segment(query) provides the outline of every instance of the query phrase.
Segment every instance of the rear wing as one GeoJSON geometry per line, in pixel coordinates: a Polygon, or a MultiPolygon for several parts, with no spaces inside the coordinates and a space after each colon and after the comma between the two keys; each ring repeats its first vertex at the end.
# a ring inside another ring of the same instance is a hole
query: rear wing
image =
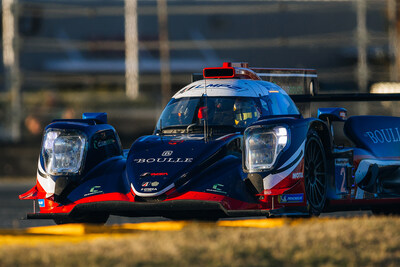
{"type": "Polygon", "coordinates": [[[400,94],[398,93],[387,94],[373,93],[347,93],[325,94],[311,95],[291,95],[292,100],[293,100],[301,113],[305,117],[315,117],[317,116],[316,112],[318,107],[344,107],[350,114],[359,115],[370,115],[377,114],[389,116],[398,116],[397,107],[400,100],[400,94]]]}
{"type": "Polygon", "coordinates": [[[236,78],[241,79],[263,80],[277,84],[280,87],[290,95],[302,95],[313,96],[317,94],[319,90],[319,86],[317,72],[315,69],[280,68],[250,68],[248,63],[244,62],[224,62],[222,67],[206,68],[203,69],[203,73],[194,73],[192,76],[192,82],[203,79],[211,78],[228,79],[236,78]]]}
{"type": "Polygon", "coordinates": [[[291,96],[294,102],[298,103],[319,102],[351,102],[360,101],[364,102],[383,101],[400,101],[400,93],[392,93],[388,94],[378,93],[341,93],[339,94],[321,94],[312,96],[310,95],[295,95],[291,96]]]}
{"type": "Polygon", "coordinates": [[[203,73],[194,73],[192,76],[192,82],[205,78],[214,78],[223,79],[234,78],[243,79],[262,80],[275,83],[287,92],[296,103],[327,102],[343,101],[347,102],[358,101],[396,101],[400,100],[400,93],[394,93],[389,94],[381,92],[364,93],[318,94],[319,90],[319,85],[317,72],[315,69],[293,68],[269,68],[249,67],[249,64],[245,62],[224,62],[222,67],[208,68],[203,69],[203,73]]]}
{"type": "Polygon", "coordinates": [[[249,68],[253,71],[259,76],[262,80],[274,83],[281,87],[283,89],[290,95],[309,95],[313,96],[317,94],[319,90],[319,86],[317,72],[315,69],[300,69],[288,68],[284,69],[264,68],[249,68]]]}

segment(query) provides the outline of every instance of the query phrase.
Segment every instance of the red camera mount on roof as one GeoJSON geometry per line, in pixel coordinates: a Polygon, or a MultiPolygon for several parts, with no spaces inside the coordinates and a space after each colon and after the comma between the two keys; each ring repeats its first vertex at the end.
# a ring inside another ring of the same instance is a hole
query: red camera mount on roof
{"type": "Polygon", "coordinates": [[[229,62],[224,62],[223,67],[205,68],[203,70],[203,77],[206,79],[230,79],[234,78],[241,79],[262,80],[261,79],[253,70],[248,69],[248,63],[244,62],[235,63],[229,62]]]}

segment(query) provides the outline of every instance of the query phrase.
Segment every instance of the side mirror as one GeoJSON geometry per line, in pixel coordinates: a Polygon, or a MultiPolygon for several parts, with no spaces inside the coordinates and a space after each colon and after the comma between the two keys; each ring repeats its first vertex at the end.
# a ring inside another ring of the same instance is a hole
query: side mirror
{"type": "Polygon", "coordinates": [[[347,118],[347,110],[344,108],[319,108],[318,111],[318,119],[325,121],[328,121],[328,123],[334,121],[345,121],[347,118]]]}
{"type": "Polygon", "coordinates": [[[107,124],[107,113],[103,112],[101,113],[83,113],[82,115],[82,119],[92,119],[97,121],[98,123],[107,124]]]}

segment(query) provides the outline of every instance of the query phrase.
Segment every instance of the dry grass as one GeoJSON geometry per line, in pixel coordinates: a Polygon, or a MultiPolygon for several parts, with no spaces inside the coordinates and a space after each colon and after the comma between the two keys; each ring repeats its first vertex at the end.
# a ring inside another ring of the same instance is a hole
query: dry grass
{"type": "Polygon", "coordinates": [[[145,266],[280,266],[400,266],[400,217],[364,217],[348,219],[344,218],[327,221],[310,220],[305,223],[294,226],[287,225],[279,228],[262,229],[250,228],[228,228],[216,227],[211,224],[192,224],[177,232],[142,232],[115,238],[102,238],[76,243],[45,243],[33,246],[25,245],[18,245],[0,247],[0,266],[145,266]]]}

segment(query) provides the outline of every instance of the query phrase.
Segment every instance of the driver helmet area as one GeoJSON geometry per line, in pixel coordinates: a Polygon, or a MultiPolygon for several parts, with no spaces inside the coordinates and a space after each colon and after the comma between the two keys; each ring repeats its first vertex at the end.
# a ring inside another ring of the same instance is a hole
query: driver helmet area
{"type": "Polygon", "coordinates": [[[241,128],[246,127],[256,121],[260,116],[260,112],[258,111],[257,106],[253,99],[249,98],[237,98],[233,106],[234,118],[234,122],[235,126],[241,128]]]}
{"type": "Polygon", "coordinates": [[[202,103],[206,106],[200,106],[198,109],[198,123],[202,124],[201,123],[205,120],[207,120],[208,125],[220,125],[233,126],[236,128],[244,128],[256,121],[260,116],[259,108],[253,98],[245,97],[224,97],[226,98],[221,97],[219,98],[209,98],[206,100],[208,104],[202,103]]]}

